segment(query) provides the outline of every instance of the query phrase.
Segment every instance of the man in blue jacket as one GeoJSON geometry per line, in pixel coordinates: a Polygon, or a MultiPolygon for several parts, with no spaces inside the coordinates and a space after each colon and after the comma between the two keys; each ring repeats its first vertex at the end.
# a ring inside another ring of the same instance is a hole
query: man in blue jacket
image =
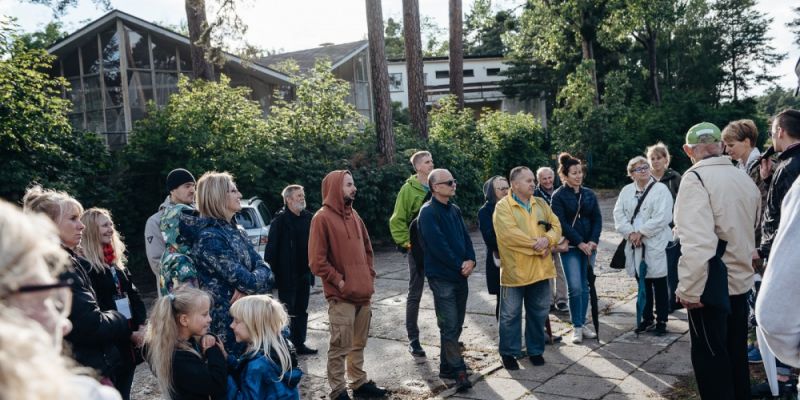
{"type": "Polygon", "coordinates": [[[456,181],[450,172],[444,169],[434,169],[429,175],[428,183],[432,194],[432,199],[420,208],[419,225],[425,252],[424,258],[425,274],[434,297],[434,303],[441,340],[440,377],[446,379],[455,379],[457,391],[466,391],[472,386],[466,375],[466,368],[458,341],[461,333],[466,311],[466,304],[469,290],[467,279],[475,267],[475,253],[459,208],[450,201],[456,190],[456,181]]]}

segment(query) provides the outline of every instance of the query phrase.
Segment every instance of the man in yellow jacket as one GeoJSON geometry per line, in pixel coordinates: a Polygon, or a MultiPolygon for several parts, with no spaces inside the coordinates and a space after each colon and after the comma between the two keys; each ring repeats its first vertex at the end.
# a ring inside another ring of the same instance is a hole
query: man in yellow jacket
{"type": "Polygon", "coordinates": [[[500,337],[499,350],[504,367],[509,370],[519,369],[516,359],[521,356],[521,327],[522,305],[524,301],[526,317],[525,340],[528,355],[532,365],[544,365],[545,320],[548,316],[551,295],[549,279],[556,277],[551,251],[561,237],[561,227],[558,219],[544,200],[533,196],[535,185],[533,172],[529,168],[520,166],[512,169],[509,176],[511,187],[509,194],[497,202],[493,218],[501,262],[500,281],[501,286],[499,331],[500,337]]]}

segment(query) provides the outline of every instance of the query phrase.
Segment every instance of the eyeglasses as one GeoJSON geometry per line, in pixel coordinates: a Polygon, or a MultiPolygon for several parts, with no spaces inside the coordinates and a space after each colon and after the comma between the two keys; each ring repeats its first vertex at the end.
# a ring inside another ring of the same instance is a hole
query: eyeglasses
{"type": "Polygon", "coordinates": [[[647,172],[650,168],[650,166],[646,164],[631,170],[634,172],[639,172],[639,173],[643,172],[647,172]]]}
{"type": "Polygon", "coordinates": [[[42,316],[50,312],[54,312],[61,317],[66,318],[69,314],[71,310],[72,294],[70,287],[73,282],[71,278],[54,283],[46,284],[23,285],[7,295],[3,296],[4,299],[13,296],[17,296],[29,298],[26,302],[33,300],[31,304],[40,304],[38,305],[33,305],[28,310],[31,316],[35,318],[42,316]]]}
{"type": "Polygon", "coordinates": [[[450,180],[434,183],[434,185],[444,184],[448,186],[453,186],[457,184],[457,183],[456,179],[452,179],[450,180]]]}
{"type": "Polygon", "coordinates": [[[510,187],[507,186],[498,188],[496,189],[500,191],[506,191],[510,189],[508,188],[510,187]]]}

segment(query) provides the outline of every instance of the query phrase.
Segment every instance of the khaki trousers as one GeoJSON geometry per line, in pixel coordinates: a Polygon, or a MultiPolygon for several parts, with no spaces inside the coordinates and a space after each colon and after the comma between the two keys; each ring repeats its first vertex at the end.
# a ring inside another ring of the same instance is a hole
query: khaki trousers
{"type": "Polygon", "coordinates": [[[363,351],[366,346],[371,318],[371,310],[369,305],[360,306],[330,298],[328,311],[330,324],[330,341],[327,365],[327,377],[331,390],[329,394],[330,398],[334,399],[347,389],[345,378],[345,371],[351,388],[356,389],[367,382],[367,375],[363,368],[364,358],[363,351]]]}

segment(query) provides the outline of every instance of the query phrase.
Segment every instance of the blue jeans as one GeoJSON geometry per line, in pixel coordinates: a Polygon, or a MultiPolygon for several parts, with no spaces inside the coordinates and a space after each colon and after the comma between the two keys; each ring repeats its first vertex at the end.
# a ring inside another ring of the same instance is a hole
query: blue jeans
{"type": "Polygon", "coordinates": [[[461,333],[465,317],[467,299],[469,290],[467,280],[456,282],[428,277],[428,283],[433,294],[435,311],[440,332],[441,347],[440,356],[440,373],[446,374],[464,372],[466,368],[458,341],[461,333]]]}
{"type": "MultiPolygon", "coordinates": [[[[589,259],[579,248],[571,248],[566,252],[561,254],[561,259],[567,283],[568,291],[570,314],[571,322],[575,328],[583,327],[586,321],[586,314],[588,310],[589,298],[589,288],[588,284],[587,271],[589,259]]],[[[591,264],[594,265],[597,252],[593,252],[591,258],[591,264]]]]}
{"type": "Polygon", "coordinates": [[[550,280],[544,280],[529,285],[518,287],[501,287],[500,302],[501,300],[499,327],[499,352],[501,356],[512,356],[517,357],[521,356],[521,322],[523,301],[525,308],[525,339],[528,356],[543,354],[545,343],[545,320],[548,316],[551,298],[550,280]]]}

